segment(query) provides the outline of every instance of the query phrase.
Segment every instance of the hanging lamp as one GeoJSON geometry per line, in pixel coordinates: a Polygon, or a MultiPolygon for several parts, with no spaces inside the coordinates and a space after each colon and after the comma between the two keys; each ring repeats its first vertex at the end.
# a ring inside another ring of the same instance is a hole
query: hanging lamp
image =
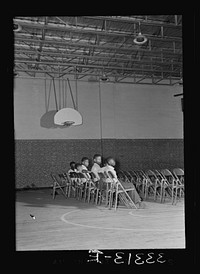
{"type": "Polygon", "coordinates": [[[133,42],[138,45],[142,45],[146,43],[147,41],[147,37],[143,35],[142,35],[140,27],[140,21],[139,23],[139,31],[138,35],[134,38],[133,42]]]}

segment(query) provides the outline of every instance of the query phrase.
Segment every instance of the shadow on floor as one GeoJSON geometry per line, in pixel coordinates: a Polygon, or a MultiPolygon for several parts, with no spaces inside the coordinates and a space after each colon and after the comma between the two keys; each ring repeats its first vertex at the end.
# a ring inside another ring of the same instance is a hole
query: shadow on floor
{"type": "MultiPolygon", "coordinates": [[[[16,191],[16,203],[22,203],[22,206],[37,207],[46,207],[54,205],[57,206],[65,206],[63,207],[69,206],[73,206],[78,208],[79,209],[83,209],[94,208],[98,206],[96,204],[92,202],[88,203],[87,200],[85,203],[83,199],[81,200],[72,197],[68,198],[65,198],[63,194],[58,190],[54,200],[52,194],[52,189],[49,189],[45,188],[47,189],[24,190],[16,191]]],[[[104,205],[101,206],[104,207],[104,205]]]]}

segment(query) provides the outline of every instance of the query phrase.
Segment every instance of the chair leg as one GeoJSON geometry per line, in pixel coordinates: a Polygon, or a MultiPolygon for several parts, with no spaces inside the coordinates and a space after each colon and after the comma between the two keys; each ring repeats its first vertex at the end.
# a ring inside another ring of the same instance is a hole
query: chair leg
{"type": "Polygon", "coordinates": [[[52,192],[53,199],[55,199],[56,189],[56,182],[54,182],[53,187],[53,194],[52,192]]]}
{"type": "Polygon", "coordinates": [[[118,192],[116,190],[115,195],[115,208],[114,206],[115,210],[117,209],[118,197],[118,192]]]}
{"type": "Polygon", "coordinates": [[[70,199],[71,191],[71,184],[69,184],[68,189],[68,196],[70,199]]]}
{"type": "Polygon", "coordinates": [[[51,198],[55,199],[55,188],[53,186],[53,191],[52,195],[53,197],[51,198]]]}

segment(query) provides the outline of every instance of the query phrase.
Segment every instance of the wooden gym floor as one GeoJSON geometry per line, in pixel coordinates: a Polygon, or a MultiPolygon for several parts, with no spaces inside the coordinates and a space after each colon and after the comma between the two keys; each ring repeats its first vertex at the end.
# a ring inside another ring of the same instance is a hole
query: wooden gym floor
{"type": "Polygon", "coordinates": [[[158,202],[148,201],[144,201],[145,207],[142,209],[129,209],[124,206],[119,206],[116,212],[114,209],[110,210],[103,205],[97,206],[91,203],[85,203],[74,198],[66,199],[62,194],[56,195],[55,201],[52,198],[51,189],[42,189],[38,190],[25,190],[16,192],[16,250],[78,250],[101,249],[122,249],[179,248],[185,248],[184,209],[184,201],[179,201],[176,205],[172,205],[169,200],[162,204],[158,202]],[[35,219],[30,216],[31,215],[35,216],[35,219]]]}

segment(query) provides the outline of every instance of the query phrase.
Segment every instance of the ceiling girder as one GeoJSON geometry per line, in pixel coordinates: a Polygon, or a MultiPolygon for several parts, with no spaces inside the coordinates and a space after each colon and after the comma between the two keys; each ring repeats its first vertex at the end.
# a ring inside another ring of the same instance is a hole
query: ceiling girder
{"type": "MultiPolygon", "coordinates": [[[[144,60],[134,59],[128,56],[127,58],[119,58],[115,56],[115,57],[112,58],[116,61],[122,62],[122,61],[126,62],[128,61],[138,63],[148,64],[152,64],[163,65],[163,64],[168,65],[182,65],[182,62],[174,61],[173,60],[173,64],[171,60],[169,61],[165,60],[165,62],[163,61],[154,61],[148,60],[142,59],[144,60]]],[[[36,54],[38,50],[31,50],[16,46],[15,53],[19,53],[23,51],[25,53],[34,54],[34,55],[36,54]]],[[[40,54],[42,56],[59,56],[60,58],[60,53],[47,50],[43,50],[40,54]]],[[[87,57],[86,55],[74,53],[73,54],[67,53],[62,53],[62,57],[73,57],[82,58],[87,57]]],[[[92,60],[107,60],[108,58],[108,56],[93,55],[89,55],[88,58],[90,58],[92,60]]]]}
{"type": "MultiPolygon", "coordinates": [[[[70,63],[65,63],[53,62],[45,61],[41,61],[38,63],[43,64],[49,64],[57,66],[68,66],[77,67],[75,66],[82,67],[95,68],[104,69],[108,69],[117,70],[115,69],[131,71],[133,72],[135,71],[139,71],[156,72],[161,72],[158,70],[154,70],[139,68],[134,68],[134,69],[121,66],[111,66],[95,65],[86,64],[70,63]]],[[[26,63],[37,64],[38,62],[39,61],[33,60],[32,60],[24,58],[19,58],[21,59],[15,58],[15,62],[18,63],[26,63]]],[[[162,72],[171,73],[175,71],[166,70],[162,70],[162,72]]]]}
{"type": "MultiPolygon", "coordinates": [[[[67,33],[68,32],[76,33],[81,34],[91,34],[95,35],[97,34],[103,36],[111,36],[120,37],[125,38],[123,37],[129,38],[134,35],[133,34],[132,32],[126,33],[117,33],[113,31],[112,32],[99,30],[95,30],[72,28],[64,26],[45,25],[40,23],[29,23],[18,20],[15,19],[15,21],[21,25],[23,27],[29,28],[42,29],[54,31],[59,31],[67,33]]],[[[154,40],[175,41],[180,42],[183,40],[179,37],[173,37],[168,36],[162,37],[161,35],[159,36],[149,35],[145,33],[142,33],[149,39],[154,40]]]]}
{"type": "MultiPolygon", "coordinates": [[[[81,48],[81,47],[92,48],[99,48],[105,50],[116,50],[124,52],[132,52],[136,51],[141,52],[146,52],[149,54],[162,54],[178,56],[182,54],[182,49],[175,53],[173,49],[166,50],[168,49],[162,50],[153,50],[136,47],[124,47],[124,46],[119,48],[115,46],[106,46],[94,44],[84,43],[80,42],[80,43],[65,41],[61,41],[46,39],[45,42],[45,44],[53,44],[62,46],[62,45],[66,47],[67,46],[71,46],[81,48]]],[[[23,42],[24,41],[32,43],[39,43],[40,41],[40,39],[33,39],[29,38],[21,37],[16,36],[16,42],[19,41],[23,42]]]]}
{"type": "Polygon", "coordinates": [[[182,15],[140,15],[138,16],[107,16],[43,17],[18,17],[14,18],[14,22],[20,24],[23,29],[19,32],[15,32],[15,70],[21,72],[25,72],[29,75],[34,76],[38,73],[46,73],[51,76],[72,75],[78,80],[88,80],[90,75],[99,78],[104,71],[107,76],[113,78],[115,82],[121,83],[150,84],[171,84],[181,78],[182,64],[182,28],[181,23],[182,19],[182,15]],[[136,45],[133,40],[140,30],[148,38],[147,42],[142,46],[136,45]]]}

